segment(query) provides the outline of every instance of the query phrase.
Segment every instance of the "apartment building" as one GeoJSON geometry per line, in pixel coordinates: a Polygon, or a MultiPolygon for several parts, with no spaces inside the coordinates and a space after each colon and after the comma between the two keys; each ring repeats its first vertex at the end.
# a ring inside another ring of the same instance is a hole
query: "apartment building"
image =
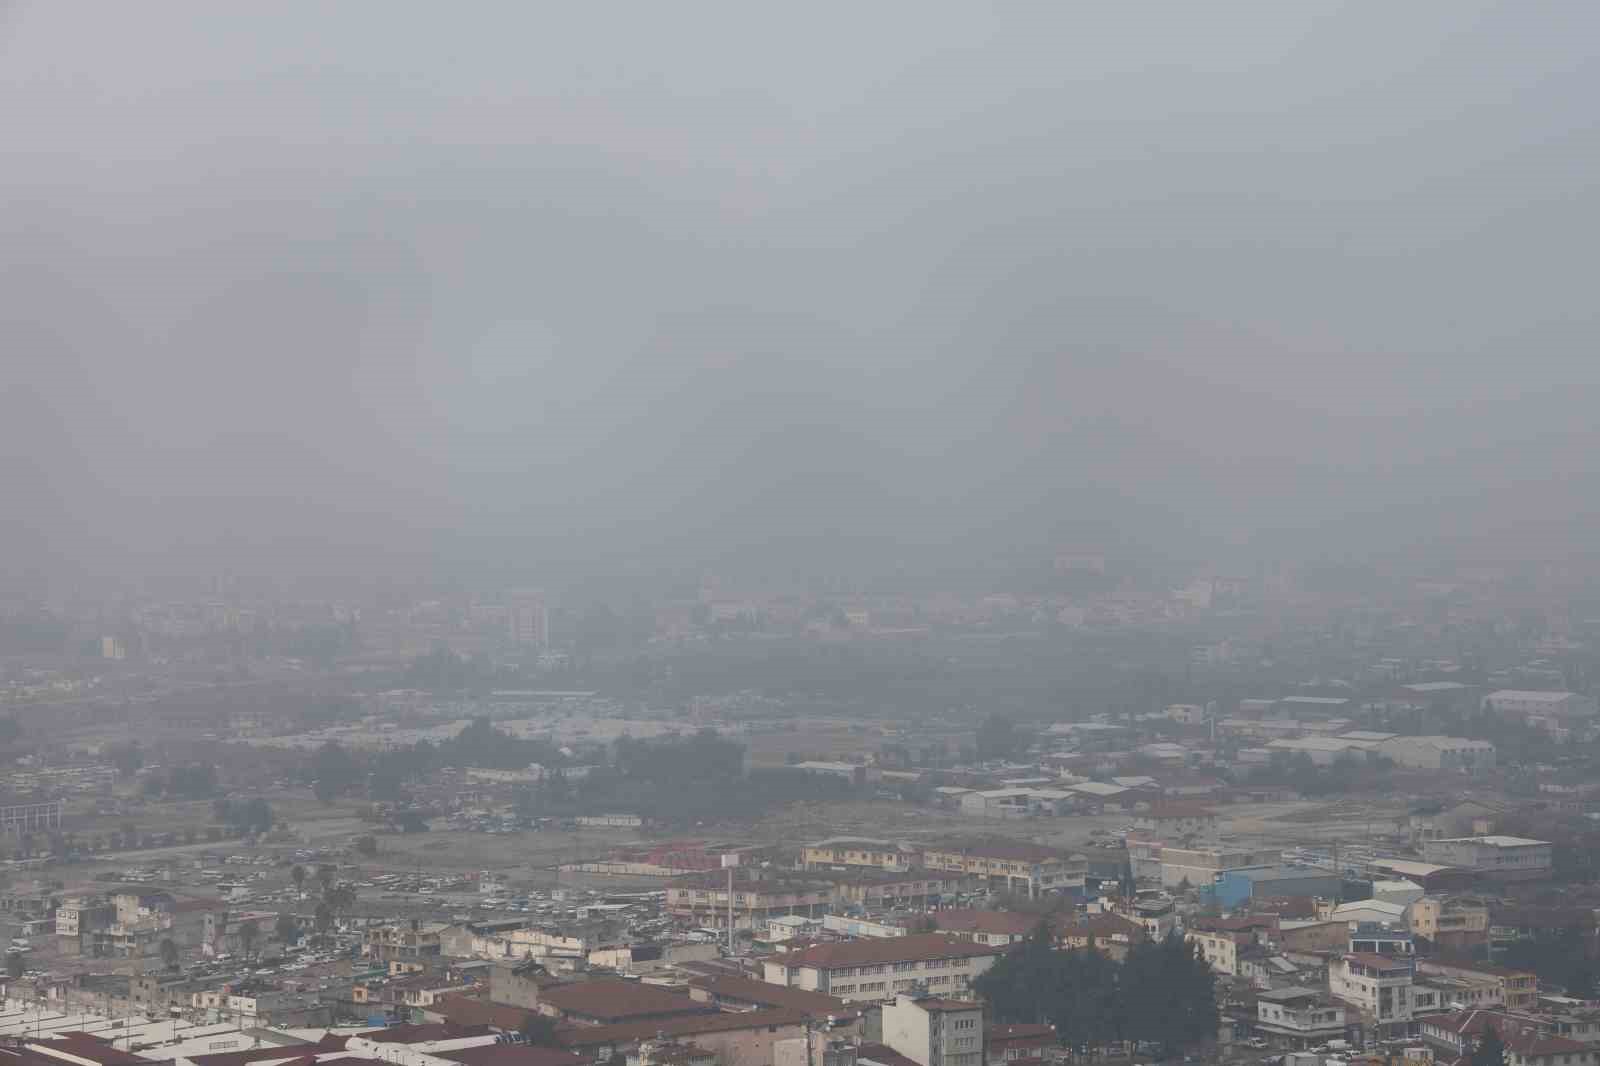
{"type": "Polygon", "coordinates": [[[1501,1002],[1508,1010],[1517,1011],[1536,1009],[1539,1001],[1539,987],[1537,975],[1529,971],[1514,970],[1474,963],[1447,962],[1435,959],[1419,961],[1419,972],[1432,977],[1442,977],[1493,983],[1499,989],[1501,1002]]]}
{"type": "Polygon", "coordinates": [[[1176,802],[1158,803],[1135,817],[1136,828],[1156,839],[1178,841],[1188,838],[1215,838],[1217,831],[1218,821],[1215,812],[1199,804],[1176,802]]]}
{"type": "Polygon", "coordinates": [[[1413,1017],[1412,987],[1414,979],[1414,960],[1410,958],[1393,958],[1372,954],[1350,953],[1329,962],[1329,991],[1333,997],[1359,1009],[1382,1030],[1390,1032],[1407,1028],[1413,1017]]]}
{"type": "Polygon", "coordinates": [[[971,982],[990,968],[1006,949],[999,946],[984,945],[937,933],[892,938],[842,942],[775,954],[762,959],[764,979],[771,983],[826,993],[848,1002],[874,1002],[887,1000],[902,992],[925,990],[933,995],[962,996],[970,992],[971,982]]]}
{"type": "Polygon", "coordinates": [[[882,1008],[881,1022],[883,1043],[919,1066],[983,1066],[985,1045],[983,1004],[974,1000],[953,999],[907,993],[900,993],[882,1008]]]}
{"type": "Polygon", "coordinates": [[[1426,938],[1437,949],[1456,952],[1468,950],[1485,942],[1489,931],[1489,911],[1487,905],[1477,899],[1424,896],[1411,904],[1409,911],[1409,926],[1414,935],[1426,938]]]}
{"type": "Polygon", "coordinates": [[[1538,880],[1550,877],[1552,861],[1552,844],[1545,841],[1502,835],[1426,840],[1422,842],[1422,853],[1425,861],[1469,870],[1481,878],[1505,882],[1538,880]]]}
{"type": "Polygon", "coordinates": [[[920,857],[919,851],[907,845],[891,841],[857,837],[834,837],[805,845],[802,851],[802,865],[809,870],[834,866],[865,867],[895,873],[903,873],[917,865],[920,857]]]}
{"type": "Polygon", "coordinates": [[[1024,894],[1031,898],[1053,891],[1082,888],[1088,865],[1087,859],[1080,855],[1065,856],[1052,849],[1024,843],[990,841],[986,842],[929,845],[923,852],[923,865],[931,871],[942,871],[960,874],[976,879],[980,885],[992,890],[1024,894]]]}
{"type": "Polygon", "coordinates": [[[364,933],[363,953],[368,957],[384,962],[395,960],[413,960],[441,956],[441,937],[450,927],[446,922],[424,922],[414,919],[409,921],[368,927],[364,933]]]}
{"type": "MultiPolygon", "coordinates": [[[[1160,847],[1159,852],[1159,875],[1163,887],[1171,889],[1187,886],[1198,888],[1214,884],[1227,872],[1251,869],[1277,868],[1281,860],[1276,853],[1258,852],[1233,848],[1184,848],[1160,847]]],[[[1135,874],[1144,875],[1136,866],[1135,874]]]]}
{"type": "MultiPolygon", "coordinates": [[[[840,895],[836,883],[815,875],[795,872],[737,868],[733,884],[732,918],[735,928],[754,930],[765,928],[770,919],[782,915],[820,917],[828,912],[840,895]]],[[[666,913],[676,920],[704,928],[727,929],[730,911],[727,875],[720,871],[677,879],[666,888],[666,913]]]]}

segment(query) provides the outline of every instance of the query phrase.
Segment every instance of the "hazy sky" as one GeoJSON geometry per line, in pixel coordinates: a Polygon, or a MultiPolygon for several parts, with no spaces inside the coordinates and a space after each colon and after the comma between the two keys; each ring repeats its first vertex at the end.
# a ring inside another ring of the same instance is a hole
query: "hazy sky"
{"type": "Polygon", "coordinates": [[[607,567],[771,559],[776,567],[1009,551],[1105,537],[1190,556],[1359,553],[1451,539],[1560,547],[1598,532],[1596,282],[1600,272],[1600,7],[1590,3],[1263,3],[451,5],[373,2],[0,5],[0,485],[0,567],[88,570],[449,568],[478,562],[607,567]]]}

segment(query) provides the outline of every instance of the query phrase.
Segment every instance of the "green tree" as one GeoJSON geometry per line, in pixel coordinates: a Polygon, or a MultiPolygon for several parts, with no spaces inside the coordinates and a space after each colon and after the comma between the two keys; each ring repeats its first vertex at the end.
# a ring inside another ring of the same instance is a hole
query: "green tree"
{"type": "Polygon", "coordinates": [[[1049,925],[1042,920],[1031,935],[977,979],[973,988],[991,1007],[996,1022],[1008,1024],[1039,1024],[1048,1021],[1062,986],[1062,953],[1055,948],[1049,925]]]}
{"type": "Polygon", "coordinates": [[[978,728],[975,738],[976,755],[979,761],[1009,758],[1019,752],[1025,744],[1025,739],[1018,734],[1012,721],[1009,717],[996,713],[989,716],[978,728]]]}
{"type": "Polygon", "coordinates": [[[525,1014],[520,1032],[528,1044],[545,1047],[559,1047],[554,1021],[547,1016],[530,1011],[525,1014]]]}
{"type": "Polygon", "coordinates": [[[334,913],[332,908],[325,900],[318,903],[314,913],[313,921],[314,927],[317,931],[320,943],[325,945],[329,934],[334,924],[334,913]]]}
{"type": "Polygon", "coordinates": [[[252,919],[240,923],[237,933],[242,953],[247,956],[251,955],[260,936],[260,930],[256,921],[252,919]]]}
{"type": "Polygon", "coordinates": [[[299,897],[303,898],[304,894],[303,887],[309,873],[303,865],[297,864],[291,868],[290,875],[295,886],[299,897]]]}
{"type": "Polygon", "coordinates": [[[1138,944],[1130,952],[1122,968],[1119,1007],[1125,1037],[1159,1043],[1164,1058],[1216,1037],[1219,1020],[1213,972],[1199,951],[1174,932],[1163,941],[1138,944]]]}
{"type": "Polygon", "coordinates": [[[274,930],[276,938],[282,943],[288,944],[298,940],[300,933],[298,921],[294,915],[286,911],[280,913],[277,917],[274,930]]]}
{"type": "Polygon", "coordinates": [[[1487,1026],[1483,1035],[1476,1043],[1470,1057],[1470,1066],[1505,1066],[1505,1049],[1503,1041],[1496,1027],[1492,1024],[1487,1026]]]}
{"type": "Polygon", "coordinates": [[[180,961],[180,952],[175,942],[170,938],[163,938],[159,946],[159,951],[164,967],[168,970],[178,970],[180,961]]]}
{"type": "Polygon", "coordinates": [[[325,898],[334,884],[337,874],[336,866],[327,864],[320,864],[315,872],[325,898]]]}
{"type": "Polygon", "coordinates": [[[22,954],[16,951],[7,952],[5,962],[7,975],[10,979],[15,980],[21,978],[26,971],[26,963],[22,954]]]}

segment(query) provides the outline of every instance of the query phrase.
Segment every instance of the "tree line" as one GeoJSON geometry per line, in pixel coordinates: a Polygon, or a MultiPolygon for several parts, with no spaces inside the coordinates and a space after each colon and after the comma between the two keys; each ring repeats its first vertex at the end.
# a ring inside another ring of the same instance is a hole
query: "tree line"
{"type": "Polygon", "coordinates": [[[1035,932],[975,981],[975,990],[989,1004],[996,1022],[1008,1024],[1052,1024],[1059,1043],[1079,1053],[1132,1041],[1154,1045],[1163,1059],[1215,1038],[1219,1022],[1213,972],[1198,951],[1175,933],[1162,940],[1135,944],[1121,963],[1094,948],[1058,949],[1048,925],[1042,922],[1035,932]]]}

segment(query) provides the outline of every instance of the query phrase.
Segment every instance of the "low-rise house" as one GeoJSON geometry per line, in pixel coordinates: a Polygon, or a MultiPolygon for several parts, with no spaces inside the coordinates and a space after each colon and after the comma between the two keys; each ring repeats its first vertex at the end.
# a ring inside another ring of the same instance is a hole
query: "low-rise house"
{"type": "Polygon", "coordinates": [[[1134,945],[1149,939],[1145,925],[1114,913],[1103,914],[1087,916],[1076,924],[1061,927],[1056,934],[1058,945],[1068,949],[1082,949],[1092,947],[1111,958],[1121,960],[1125,958],[1134,945]]]}
{"type": "Polygon", "coordinates": [[[1316,990],[1300,987],[1287,987],[1257,992],[1257,1014],[1255,1025],[1257,1031],[1296,1050],[1344,1037],[1347,1026],[1345,1006],[1316,990]]]}
{"type": "Polygon", "coordinates": [[[1025,1062],[1043,1059],[1057,1044],[1054,1027],[1047,1023],[1030,1024],[988,1025],[987,1030],[987,1066],[1001,1066],[1006,1063],[1025,1062]]]}

